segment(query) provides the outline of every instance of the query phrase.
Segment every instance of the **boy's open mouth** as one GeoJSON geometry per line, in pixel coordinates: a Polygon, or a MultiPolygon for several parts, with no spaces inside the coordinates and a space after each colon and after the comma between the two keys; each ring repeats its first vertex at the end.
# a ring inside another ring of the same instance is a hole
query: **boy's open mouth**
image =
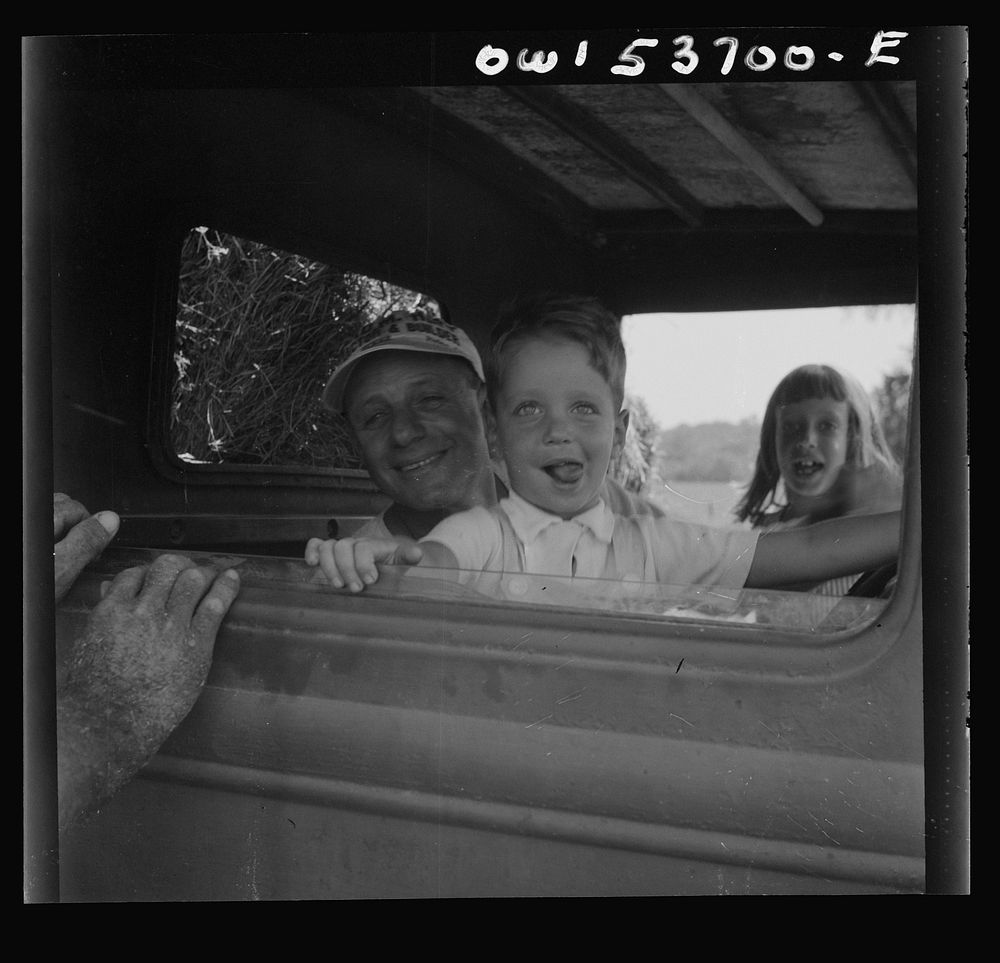
{"type": "Polygon", "coordinates": [[[584,467],[582,463],[574,461],[559,461],[543,466],[543,470],[552,478],[557,482],[563,484],[569,484],[578,481],[582,476],[584,471],[584,467]]]}
{"type": "Polygon", "coordinates": [[[823,462],[810,459],[801,459],[793,462],[793,469],[796,475],[802,477],[809,477],[822,470],[824,466],[823,462]]]}

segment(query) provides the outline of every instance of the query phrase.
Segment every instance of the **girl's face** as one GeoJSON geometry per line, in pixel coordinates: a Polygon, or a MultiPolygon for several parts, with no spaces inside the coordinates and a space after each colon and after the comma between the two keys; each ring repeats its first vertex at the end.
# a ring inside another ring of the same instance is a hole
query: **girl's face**
{"type": "Polygon", "coordinates": [[[567,519],[596,505],[615,447],[623,444],[628,416],[618,410],[610,386],[592,366],[586,349],[575,341],[534,338],[514,343],[507,349],[501,385],[496,395],[496,431],[513,489],[524,499],[542,509],[567,519]]]}
{"type": "Polygon", "coordinates": [[[776,413],[776,452],[778,464],[790,502],[794,503],[796,498],[813,498],[830,494],[845,463],[848,449],[848,403],[827,398],[811,398],[779,407],[776,413]]]}

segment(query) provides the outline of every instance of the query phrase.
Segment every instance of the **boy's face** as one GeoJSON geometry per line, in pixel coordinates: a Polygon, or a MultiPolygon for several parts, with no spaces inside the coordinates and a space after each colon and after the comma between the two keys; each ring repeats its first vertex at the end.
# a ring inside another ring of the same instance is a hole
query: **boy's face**
{"type": "Polygon", "coordinates": [[[527,501],[544,510],[568,519],[596,505],[615,448],[624,442],[628,414],[619,411],[608,383],[591,365],[586,348],[570,340],[533,338],[511,344],[504,359],[503,382],[497,390],[495,420],[497,436],[514,490],[527,501]]]}
{"type": "Polygon", "coordinates": [[[812,398],[782,406],[777,411],[776,434],[776,452],[779,468],[789,497],[812,498],[830,493],[836,484],[845,462],[848,448],[848,403],[827,398],[812,398]]]}

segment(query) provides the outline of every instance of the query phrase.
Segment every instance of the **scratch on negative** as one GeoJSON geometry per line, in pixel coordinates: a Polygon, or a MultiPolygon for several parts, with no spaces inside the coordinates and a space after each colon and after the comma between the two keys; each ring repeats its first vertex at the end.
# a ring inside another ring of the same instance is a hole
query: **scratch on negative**
{"type": "Polygon", "coordinates": [[[575,658],[571,658],[566,661],[555,667],[555,671],[575,661],[575,658]]]}
{"type": "Polygon", "coordinates": [[[129,423],[122,419],[97,410],[87,406],[72,402],[71,407],[82,412],[107,421],[114,424],[124,426],[129,423]]]}
{"type": "Polygon", "coordinates": [[[824,730],[838,743],[844,748],[862,758],[870,761],[870,757],[865,755],[847,744],[828,728],[824,730]]]}
{"type": "Polygon", "coordinates": [[[729,601],[736,601],[739,596],[724,593],[720,592],[711,591],[707,591],[706,594],[714,597],[719,598],[725,599],[729,601]]]}
{"type": "Polygon", "coordinates": [[[549,719],[553,718],[553,714],[550,714],[532,723],[528,724],[525,728],[530,728],[538,725],[549,719]]]}
{"type": "Polygon", "coordinates": [[[556,705],[561,705],[579,699],[586,690],[586,687],[577,692],[563,697],[556,702],[556,705]]]}
{"type": "Polygon", "coordinates": [[[844,802],[848,805],[856,809],[863,814],[869,816],[873,816],[873,813],[864,809],[861,805],[847,797],[842,790],[838,790],[839,794],[844,797],[844,802]]]}
{"type": "Polygon", "coordinates": [[[780,733],[772,729],[765,724],[759,720],[759,724],[770,732],[778,738],[782,738],[780,733]]]}
{"type": "Polygon", "coordinates": [[[687,720],[680,716],[671,712],[668,715],[679,720],[683,722],[690,727],[694,728],[694,725],[687,720]]]}
{"type": "Polygon", "coordinates": [[[793,818],[790,814],[786,813],[786,817],[797,826],[805,832],[809,831],[807,827],[793,818]]]}

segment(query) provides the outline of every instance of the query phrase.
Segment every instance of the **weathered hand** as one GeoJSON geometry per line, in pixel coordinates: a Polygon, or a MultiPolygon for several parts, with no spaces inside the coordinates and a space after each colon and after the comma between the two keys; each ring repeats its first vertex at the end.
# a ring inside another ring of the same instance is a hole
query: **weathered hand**
{"type": "Polygon", "coordinates": [[[54,554],[55,600],[60,601],[67,593],[85,566],[98,557],[117,532],[120,519],[114,512],[105,511],[92,516],[84,506],[63,493],[55,493],[54,498],[54,554]]]}
{"type": "Polygon", "coordinates": [[[74,642],[68,660],[66,679],[58,694],[60,799],[60,825],[114,791],[144,765],[194,705],[206,679],[219,626],[239,592],[237,572],[198,567],[184,556],[162,555],[146,567],[130,568],[118,574],[90,615],[83,632],[74,642]]]}

